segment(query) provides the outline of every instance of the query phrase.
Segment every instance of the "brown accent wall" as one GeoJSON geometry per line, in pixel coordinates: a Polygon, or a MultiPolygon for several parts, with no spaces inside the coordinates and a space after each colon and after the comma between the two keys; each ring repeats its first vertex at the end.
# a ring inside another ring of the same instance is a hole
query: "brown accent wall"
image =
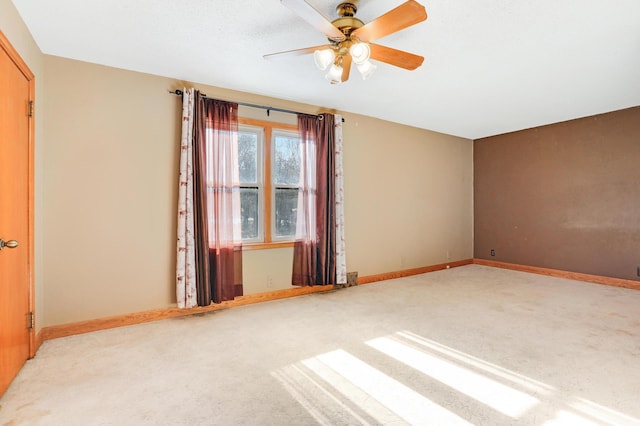
{"type": "Polygon", "coordinates": [[[474,141],[474,256],[478,258],[627,279],[640,280],[637,269],[640,265],[640,106],[628,109],[487,138],[474,141]],[[489,254],[493,248],[496,256],[489,254]]]}

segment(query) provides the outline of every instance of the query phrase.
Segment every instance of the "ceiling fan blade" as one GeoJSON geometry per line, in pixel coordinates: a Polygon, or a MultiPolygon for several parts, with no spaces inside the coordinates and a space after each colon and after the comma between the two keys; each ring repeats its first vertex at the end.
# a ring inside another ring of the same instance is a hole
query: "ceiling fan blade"
{"type": "Polygon", "coordinates": [[[326,35],[330,39],[336,41],[342,41],[347,37],[328,20],[312,6],[304,0],[281,0],[281,3],[290,9],[310,24],[319,31],[326,35]]]}
{"type": "Polygon", "coordinates": [[[299,56],[309,54],[311,54],[317,50],[325,49],[327,48],[331,48],[331,45],[322,45],[286,51],[263,55],[263,59],[271,59],[284,57],[299,56]]]}
{"type": "Polygon", "coordinates": [[[426,8],[414,0],[409,0],[401,5],[356,30],[351,33],[351,37],[364,42],[368,42],[373,41],[423,21],[427,19],[426,8]]]}
{"type": "Polygon", "coordinates": [[[407,52],[384,46],[373,44],[369,44],[370,50],[370,58],[382,62],[409,70],[413,70],[421,66],[424,60],[424,57],[407,52]]]}
{"type": "Polygon", "coordinates": [[[342,59],[342,64],[343,70],[341,78],[341,81],[344,82],[348,80],[350,72],[352,60],[352,58],[350,54],[345,54],[342,59]]]}

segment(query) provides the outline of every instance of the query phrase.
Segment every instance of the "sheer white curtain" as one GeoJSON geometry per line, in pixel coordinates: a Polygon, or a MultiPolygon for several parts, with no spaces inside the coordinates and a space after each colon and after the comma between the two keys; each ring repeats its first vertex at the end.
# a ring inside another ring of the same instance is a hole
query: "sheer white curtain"
{"type": "Polygon", "coordinates": [[[176,292],[178,308],[189,308],[197,306],[195,256],[194,221],[193,184],[193,151],[194,107],[194,89],[184,89],[183,94],[183,101],[182,124],[179,177],[178,212],[177,250],[176,292]]]}
{"type": "Polygon", "coordinates": [[[301,138],[300,145],[301,164],[300,169],[300,189],[298,197],[298,203],[297,212],[305,212],[302,214],[298,214],[296,221],[296,240],[302,240],[306,241],[315,239],[316,222],[316,141],[312,135],[306,134],[301,138]]]}

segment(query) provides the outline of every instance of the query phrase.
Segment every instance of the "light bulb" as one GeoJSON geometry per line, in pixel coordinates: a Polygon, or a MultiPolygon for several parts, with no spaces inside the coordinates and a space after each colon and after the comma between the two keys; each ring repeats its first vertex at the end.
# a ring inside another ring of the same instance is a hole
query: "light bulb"
{"type": "Polygon", "coordinates": [[[371,63],[371,62],[367,60],[362,63],[357,65],[357,70],[361,73],[363,80],[367,79],[374,73],[377,68],[377,66],[371,63]]]}
{"type": "Polygon", "coordinates": [[[342,66],[341,66],[334,64],[326,75],[325,78],[331,82],[331,84],[337,84],[341,83],[341,79],[343,71],[343,70],[342,66]]]}
{"type": "Polygon", "coordinates": [[[349,50],[355,64],[361,64],[368,60],[370,56],[370,48],[368,44],[359,42],[351,45],[349,50]]]}
{"type": "Polygon", "coordinates": [[[335,54],[333,49],[327,48],[328,49],[316,50],[313,55],[315,64],[319,70],[324,70],[333,62],[335,58],[335,54]]]}

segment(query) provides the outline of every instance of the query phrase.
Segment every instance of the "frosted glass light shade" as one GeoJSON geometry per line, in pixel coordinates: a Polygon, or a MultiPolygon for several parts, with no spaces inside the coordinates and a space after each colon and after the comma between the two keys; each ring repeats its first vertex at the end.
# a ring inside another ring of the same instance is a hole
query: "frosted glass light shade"
{"type": "Polygon", "coordinates": [[[368,43],[354,43],[350,48],[350,53],[355,64],[361,64],[368,60],[370,56],[370,48],[368,43]]]}
{"type": "Polygon", "coordinates": [[[357,65],[357,70],[361,73],[363,80],[367,79],[374,73],[377,68],[377,66],[371,63],[371,62],[367,60],[362,63],[357,65]]]}
{"type": "Polygon", "coordinates": [[[341,79],[343,70],[342,66],[336,65],[335,64],[328,70],[330,71],[326,74],[325,78],[331,82],[331,84],[337,84],[341,83],[341,79]]]}
{"type": "Polygon", "coordinates": [[[313,55],[315,64],[319,70],[325,70],[330,64],[334,62],[335,56],[333,49],[327,48],[328,49],[316,50],[313,55]]]}

